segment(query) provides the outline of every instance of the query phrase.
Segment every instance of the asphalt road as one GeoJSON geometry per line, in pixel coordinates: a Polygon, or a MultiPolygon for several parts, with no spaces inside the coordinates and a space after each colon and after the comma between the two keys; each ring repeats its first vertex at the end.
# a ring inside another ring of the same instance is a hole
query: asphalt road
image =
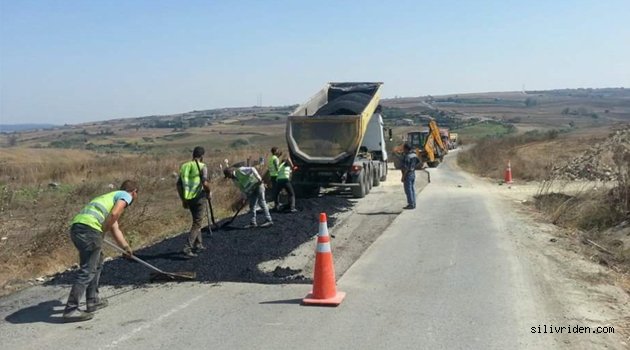
{"type": "Polygon", "coordinates": [[[383,231],[381,235],[339,279],[338,289],[348,294],[339,307],[312,307],[299,305],[310,288],[305,284],[201,283],[160,284],[141,287],[106,288],[101,293],[110,297],[110,306],[98,312],[93,321],[74,324],[61,324],[60,317],[68,289],[60,286],[36,287],[0,300],[0,348],[6,349],[226,349],[548,349],[569,347],[562,338],[547,334],[531,334],[530,327],[549,321],[547,301],[542,300],[535,275],[522,255],[516,252],[511,237],[522,229],[504,202],[481,185],[479,181],[445,164],[431,170],[431,182],[418,196],[417,209],[404,211],[383,231]]]}

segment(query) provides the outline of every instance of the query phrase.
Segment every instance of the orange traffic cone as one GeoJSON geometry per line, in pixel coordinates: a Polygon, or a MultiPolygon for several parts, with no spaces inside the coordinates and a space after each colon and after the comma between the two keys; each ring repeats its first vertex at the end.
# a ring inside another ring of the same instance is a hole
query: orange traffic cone
{"type": "Polygon", "coordinates": [[[328,231],[326,214],[321,212],[320,217],[319,230],[317,239],[316,258],[315,262],[314,279],[312,290],[303,300],[303,303],[309,305],[339,305],[342,301],[346,294],[345,292],[337,292],[336,287],[335,274],[330,242],[330,237],[328,231]]]}
{"type": "Polygon", "coordinates": [[[507,184],[511,184],[513,183],[512,178],[511,162],[508,160],[508,162],[507,167],[505,171],[504,182],[507,184]]]}

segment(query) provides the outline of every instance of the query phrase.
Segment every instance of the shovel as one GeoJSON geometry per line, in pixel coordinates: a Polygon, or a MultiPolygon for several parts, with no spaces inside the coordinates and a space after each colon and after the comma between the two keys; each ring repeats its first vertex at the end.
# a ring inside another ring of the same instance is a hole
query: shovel
{"type": "Polygon", "coordinates": [[[221,224],[219,228],[220,229],[224,228],[231,224],[235,219],[241,211],[247,204],[247,202],[244,202],[242,206],[238,209],[231,219],[226,222],[221,224]]]}
{"type": "MultiPolygon", "coordinates": [[[[184,279],[185,280],[193,280],[197,277],[195,272],[176,272],[178,273],[164,271],[140,259],[132,254],[128,256],[137,262],[154,271],[158,274],[172,280],[184,279]]],[[[125,254],[127,257],[127,252],[121,248],[117,245],[111,242],[104,238],[104,242],[119,252],[125,254]]]]}

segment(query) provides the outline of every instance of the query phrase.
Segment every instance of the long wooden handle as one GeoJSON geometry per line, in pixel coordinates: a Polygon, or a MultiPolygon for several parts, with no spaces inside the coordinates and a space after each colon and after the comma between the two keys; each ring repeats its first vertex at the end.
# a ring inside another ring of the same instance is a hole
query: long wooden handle
{"type": "MultiPolygon", "coordinates": [[[[131,253],[130,257],[137,262],[155,271],[160,273],[165,274],[165,272],[158,268],[140,259],[132,254],[131,253]]],[[[115,244],[111,242],[106,239],[103,241],[116,250],[126,255],[128,255],[126,251],[115,244]]]]}

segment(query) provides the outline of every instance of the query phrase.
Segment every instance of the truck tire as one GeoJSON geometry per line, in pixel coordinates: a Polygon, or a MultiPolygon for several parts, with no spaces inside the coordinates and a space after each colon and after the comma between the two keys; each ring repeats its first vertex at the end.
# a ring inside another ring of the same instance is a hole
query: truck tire
{"type": "Polygon", "coordinates": [[[367,192],[367,188],[365,178],[365,171],[361,171],[361,172],[358,178],[360,186],[352,187],[352,194],[354,198],[363,198],[366,196],[367,192]]]}
{"type": "Polygon", "coordinates": [[[373,187],[376,187],[380,185],[380,179],[381,177],[380,172],[380,168],[376,167],[374,168],[373,177],[373,187]]]}

